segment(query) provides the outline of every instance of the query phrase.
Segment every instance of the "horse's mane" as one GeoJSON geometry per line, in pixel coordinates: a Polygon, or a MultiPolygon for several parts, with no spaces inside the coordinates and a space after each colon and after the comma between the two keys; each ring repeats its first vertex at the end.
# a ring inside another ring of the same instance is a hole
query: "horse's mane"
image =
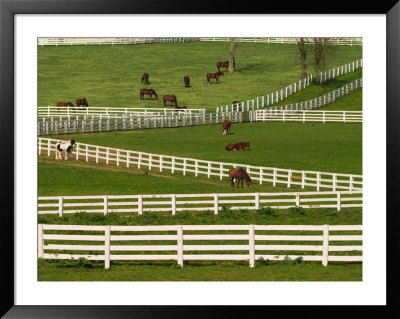
{"type": "Polygon", "coordinates": [[[251,183],[251,179],[248,173],[243,169],[242,170],[245,180],[246,178],[246,181],[250,181],[251,183]]]}

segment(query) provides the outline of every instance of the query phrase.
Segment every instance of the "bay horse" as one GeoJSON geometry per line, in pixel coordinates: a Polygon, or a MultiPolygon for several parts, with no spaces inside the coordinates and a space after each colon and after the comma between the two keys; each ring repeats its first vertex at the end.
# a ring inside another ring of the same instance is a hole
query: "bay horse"
{"type": "Polygon", "coordinates": [[[237,187],[239,187],[239,183],[241,182],[241,186],[243,189],[243,179],[245,179],[248,187],[251,188],[252,188],[252,181],[248,173],[242,168],[230,168],[229,171],[229,176],[231,180],[231,187],[234,187],[234,180],[236,177],[237,181],[237,187]]]}
{"type": "Polygon", "coordinates": [[[236,143],[244,148],[242,149],[244,150],[246,146],[248,149],[252,149],[251,146],[250,142],[239,142],[241,143],[236,143]]]}
{"type": "Polygon", "coordinates": [[[226,62],[217,62],[218,73],[220,71],[220,67],[225,67],[225,71],[227,71],[227,69],[229,66],[229,61],[224,61],[226,62]]]}
{"type": "Polygon", "coordinates": [[[225,135],[230,134],[231,122],[230,120],[224,120],[222,123],[223,131],[223,135],[225,135]]]}
{"type": "Polygon", "coordinates": [[[145,84],[149,84],[148,78],[149,80],[149,74],[145,73],[142,75],[141,82],[145,84]]]}
{"type": "Polygon", "coordinates": [[[74,106],[70,101],[68,102],[58,102],[57,105],[58,108],[67,107],[67,108],[69,107],[73,108],[71,109],[74,110],[74,106]]]}
{"type": "Polygon", "coordinates": [[[224,73],[222,72],[219,72],[215,73],[208,73],[207,76],[207,83],[211,84],[210,83],[210,79],[215,79],[217,84],[218,82],[219,84],[219,78],[220,76],[224,76],[224,73]]]}
{"type": "Polygon", "coordinates": [[[175,103],[175,107],[177,107],[177,99],[175,95],[164,95],[163,98],[163,102],[165,107],[167,101],[171,102],[171,107],[173,103],[174,105],[175,103]]]}
{"type": "Polygon", "coordinates": [[[82,98],[84,99],[77,99],[76,102],[77,107],[79,106],[83,106],[87,107],[89,106],[87,101],[86,98],[82,98]]]}
{"type": "Polygon", "coordinates": [[[231,144],[226,145],[225,150],[229,151],[236,150],[244,150],[244,147],[240,144],[239,143],[235,144],[231,143],[231,144]]]}
{"type": "Polygon", "coordinates": [[[190,87],[190,80],[189,76],[184,76],[184,79],[185,87],[190,87]]]}
{"type": "Polygon", "coordinates": [[[140,100],[143,100],[144,99],[144,95],[149,95],[149,99],[153,99],[152,98],[154,94],[155,100],[158,100],[158,96],[154,89],[147,89],[143,88],[141,89],[140,90],[140,100]]]}

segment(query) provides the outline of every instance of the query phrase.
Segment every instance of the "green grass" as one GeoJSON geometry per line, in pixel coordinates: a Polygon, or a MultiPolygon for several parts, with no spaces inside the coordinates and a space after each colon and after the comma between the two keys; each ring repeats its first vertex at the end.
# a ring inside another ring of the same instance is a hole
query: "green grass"
{"type": "Polygon", "coordinates": [[[181,128],[155,129],[130,131],[123,131],[51,136],[55,138],[66,139],[73,138],[78,142],[144,152],[226,162],[292,169],[357,174],[362,174],[362,126],[358,123],[298,123],[267,122],[263,123],[256,123],[232,124],[232,134],[223,137],[220,125],[197,126],[181,128]],[[235,143],[250,140],[253,150],[247,151],[225,151],[224,146],[229,143],[235,143]]]}
{"type": "Polygon", "coordinates": [[[361,88],[356,91],[349,94],[330,104],[320,108],[317,110],[336,111],[362,111],[362,88],[361,88]]]}
{"type": "MultiPolygon", "coordinates": [[[[93,46],[38,47],[38,106],[56,105],[59,101],[71,101],[75,104],[77,98],[86,97],[90,106],[149,107],[162,107],[162,99],[157,101],[139,100],[139,91],[144,86],[140,81],[141,75],[145,72],[149,73],[151,85],[146,86],[156,90],[160,97],[166,94],[176,94],[179,105],[186,105],[190,108],[211,108],[232,103],[235,100],[243,101],[273,92],[299,80],[301,71],[298,49],[296,45],[264,44],[240,44],[236,57],[238,73],[233,75],[226,73],[219,85],[206,83],[206,73],[217,71],[216,62],[228,60],[228,43],[193,42],[189,43],[135,45],[93,46]],[[184,88],[183,75],[190,75],[192,88],[184,88]]],[[[362,47],[340,46],[327,60],[326,69],[342,65],[358,59],[362,56],[362,47]]],[[[308,66],[311,70],[311,58],[308,66]]]]}
{"type": "Polygon", "coordinates": [[[315,262],[289,265],[282,262],[269,265],[250,268],[246,262],[220,262],[212,264],[208,262],[199,262],[187,261],[183,268],[178,268],[176,262],[122,262],[112,261],[110,269],[105,270],[103,262],[91,262],[92,268],[87,268],[83,266],[61,267],[63,261],[39,260],[38,271],[38,281],[45,281],[362,281],[362,263],[356,263],[332,263],[325,267],[315,262]]]}

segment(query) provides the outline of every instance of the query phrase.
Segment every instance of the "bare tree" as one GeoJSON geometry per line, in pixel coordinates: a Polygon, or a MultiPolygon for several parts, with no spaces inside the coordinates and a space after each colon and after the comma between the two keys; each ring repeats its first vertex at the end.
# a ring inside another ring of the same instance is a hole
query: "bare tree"
{"type": "Polygon", "coordinates": [[[237,47],[237,45],[234,40],[234,38],[230,38],[230,45],[228,50],[229,54],[229,73],[232,74],[236,72],[235,56],[235,52],[237,47]]]}
{"type": "Polygon", "coordinates": [[[299,50],[300,54],[301,66],[301,79],[305,79],[307,75],[307,57],[308,51],[306,47],[306,46],[308,43],[308,39],[301,37],[303,38],[296,38],[296,40],[299,50]]]}
{"type": "Polygon", "coordinates": [[[317,76],[321,69],[325,68],[326,59],[329,55],[331,53],[334,51],[334,46],[330,44],[330,38],[320,38],[316,37],[318,38],[313,38],[313,42],[314,46],[313,50],[314,60],[314,70],[317,76]]]}

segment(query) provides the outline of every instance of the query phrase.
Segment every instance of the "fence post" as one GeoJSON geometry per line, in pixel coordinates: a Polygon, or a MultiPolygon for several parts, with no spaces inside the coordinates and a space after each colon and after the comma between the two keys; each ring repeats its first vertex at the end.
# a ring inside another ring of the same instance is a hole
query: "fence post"
{"type": "Polygon", "coordinates": [[[143,200],[142,195],[138,195],[138,214],[141,215],[142,215],[143,211],[143,200]]]}
{"type": "Polygon", "coordinates": [[[249,225],[249,266],[253,268],[255,263],[255,234],[254,225],[249,225]]]}
{"type": "Polygon", "coordinates": [[[218,203],[218,194],[214,194],[213,197],[214,195],[214,215],[217,215],[219,210],[218,203]]]}
{"type": "Polygon", "coordinates": [[[119,166],[120,156],[120,152],[118,148],[117,150],[117,154],[116,158],[117,156],[116,161],[116,165],[119,166]]]}
{"type": "Polygon", "coordinates": [[[148,160],[148,166],[149,172],[151,170],[152,166],[152,156],[150,153],[148,160]]]}
{"type": "Polygon", "coordinates": [[[224,164],[220,163],[220,180],[222,180],[223,176],[223,165],[224,164]]]}
{"type": "Polygon", "coordinates": [[[333,191],[336,191],[336,182],[337,178],[336,173],[334,173],[332,179],[333,177],[332,185],[333,183],[332,188],[333,186],[333,191]]]}
{"type": "MultiPolygon", "coordinates": [[[[107,146],[106,151],[106,164],[109,164],[109,149],[107,146]]],[[[96,157],[96,159],[98,155],[97,154],[98,153],[96,149],[96,157]]]]}
{"type": "Polygon", "coordinates": [[[276,186],[277,176],[277,168],[274,168],[273,171],[273,184],[274,188],[276,186]]]}
{"type": "Polygon", "coordinates": [[[208,162],[207,171],[207,177],[210,178],[211,170],[211,162],[208,162]]]}
{"type": "Polygon", "coordinates": [[[295,198],[296,202],[296,206],[299,207],[300,207],[300,193],[296,193],[296,200],[295,198]]]}
{"type": "Polygon", "coordinates": [[[96,145],[96,163],[98,163],[99,149],[98,145],[97,147],[96,145]]]}
{"type": "Polygon", "coordinates": [[[127,151],[126,164],[129,169],[130,159],[130,151],[127,151]]]}
{"type": "Polygon", "coordinates": [[[337,192],[337,211],[340,211],[341,209],[341,193],[339,192],[337,192]]]}
{"type": "Polygon", "coordinates": [[[183,267],[183,234],[182,225],[177,225],[177,261],[179,266],[183,267]]]}
{"type": "Polygon", "coordinates": [[[88,145],[86,145],[86,149],[85,158],[86,162],[88,162],[88,145]]]}
{"type": "Polygon", "coordinates": [[[263,180],[263,170],[261,167],[259,170],[260,177],[259,182],[260,186],[261,185],[263,180]]]}
{"type": "Polygon", "coordinates": [[[195,177],[199,176],[198,175],[198,162],[199,161],[195,160],[195,177]]]}
{"type": "Polygon", "coordinates": [[[290,169],[288,172],[288,176],[287,187],[290,188],[291,186],[291,179],[292,175],[291,177],[292,173],[290,169]]]}
{"type": "Polygon", "coordinates": [[[104,215],[107,215],[108,211],[108,196],[104,196],[103,198],[104,206],[104,215]]]}
{"type": "Polygon", "coordinates": [[[184,159],[183,162],[183,174],[185,177],[186,173],[186,159],[184,159]]]}
{"type": "Polygon", "coordinates": [[[318,171],[317,176],[317,191],[321,190],[320,189],[320,174],[318,171]]]}
{"type": "Polygon", "coordinates": [[[255,193],[255,209],[259,209],[260,207],[260,195],[259,193],[255,193]]]}
{"type": "Polygon", "coordinates": [[[111,226],[105,226],[105,233],[104,252],[104,267],[105,269],[109,269],[110,267],[110,252],[111,234],[111,226]]]}
{"type": "Polygon", "coordinates": [[[44,232],[43,230],[43,226],[44,225],[40,224],[38,226],[38,258],[43,258],[44,256],[44,243],[43,236],[44,232]]]}
{"type": "Polygon", "coordinates": [[[62,217],[63,213],[63,201],[64,201],[62,196],[60,196],[59,199],[59,217],[62,217]]]}
{"type": "Polygon", "coordinates": [[[328,264],[329,244],[329,225],[323,225],[323,247],[322,264],[323,266],[327,266],[328,264]]]}

